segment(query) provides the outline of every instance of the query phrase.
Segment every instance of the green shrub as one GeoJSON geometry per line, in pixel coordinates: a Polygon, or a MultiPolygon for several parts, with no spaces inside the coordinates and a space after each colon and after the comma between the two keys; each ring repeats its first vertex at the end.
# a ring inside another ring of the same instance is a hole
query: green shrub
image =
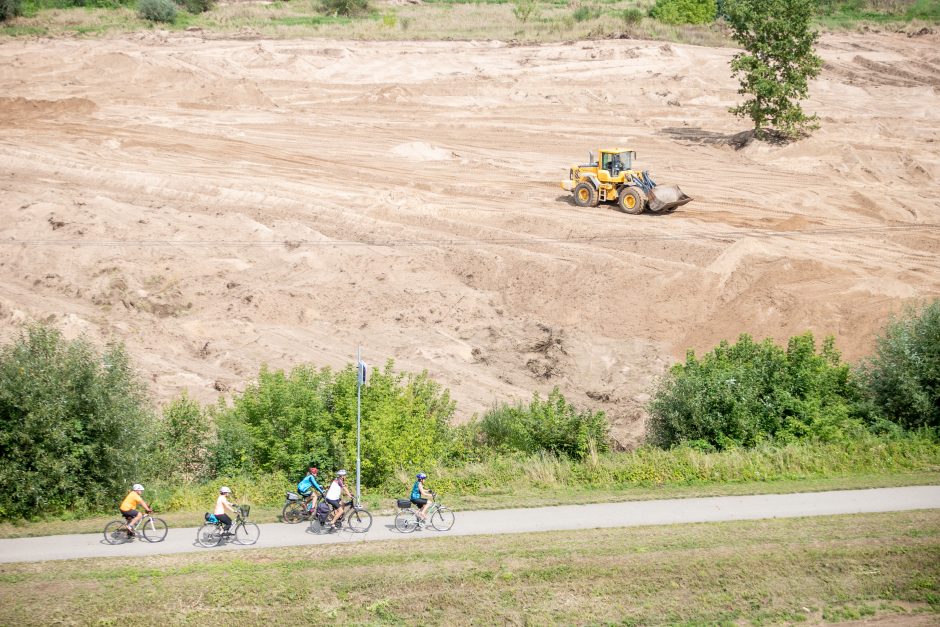
{"type": "Polygon", "coordinates": [[[147,403],[145,389],[137,380],[122,346],[115,346],[100,354],[85,340],[66,341],[55,329],[35,325],[25,331],[10,344],[0,348],[0,467],[0,519],[56,514],[69,510],[88,511],[106,507],[113,509],[134,481],[142,481],[150,470],[143,464],[147,457],[154,420],[147,403]]]}
{"type": "Polygon", "coordinates": [[[815,0],[725,0],[723,7],[733,37],[746,51],[735,55],[731,63],[732,75],[738,77],[740,82],[739,94],[749,96],[745,103],[729,109],[734,115],[751,118],[757,138],[776,137],[786,140],[793,140],[803,136],[818,127],[815,116],[806,116],[798,102],[808,97],[808,80],[819,75],[823,61],[813,51],[818,35],[811,25],[815,0]]]}
{"type": "Polygon", "coordinates": [[[172,0],[140,0],[138,7],[138,13],[141,18],[153,22],[174,23],[177,12],[176,6],[172,0]]]}
{"type": "Polygon", "coordinates": [[[621,16],[622,19],[627,26],[634,26],[640,23],[644,16],[644,12],[637,7],[631,7],[622,11],[621,16]]]}
{"type": "Polygon", "coordinates": [[[876,341],[875,354],[862,365],[861,371],[869,393],[879,414],[885,419],[909,429],[924,427],[940,428],[940,298],[921,307],[908,309],[903,315],[890,321],[876,341]]]}
{"type": "Polygon", "coordinates": [[[191,481],[205,477],[207,473],[208,452],[210,429],[208,418],[197,401],[190,399],[185,392],[163,409],[163,420],[158,431],[155,454],[158,458],[157,468],[160,477],[191,481]]]}
{"type": "Polygon", "coordinates": [[[572,15],[573,19],[577,22],[587,21],[599,17],[601,13],[599,8],[593,5],[583,4],[575,9],[572,15]]]}
{"type": "Polygon", "coordinates": [[[657,0],[655,4],[650,11],[650,15],[661,22],[669,24],[704,24],[712,22],[716,18],[717,9],[716,0],[657,0]]]}
{"type": "Polygon", "coordinates": [[[740,446],[750,447],[771,439],[787,441],[808,437],[828,441],[842,441],[862,431],[861,391],[848,366],[842,363],[830,337],[817,355],[812,333],[790,338],[786,351],[768,340],[756,344],[748,335],[742,335],[736,345],[723,342],[700,360],[690,351],[684,363],[675,365],[659,386],[649,404],[648,442],[666,448],[687,442],[706,450],[712,447],[718,450],[740,446]]]}
{"type": "MultiPolygon", "coordinates": [[[[296,368],[289,374],[262,369],[257,382],[235,397],[230,407],[223,403],[211,410],[217,426],[217,439],[212,448],[212,467],[215,473],[232,475],[279,472],[298,477],[311,461],[328,471],[345,467],[352,471],[355,462],[356,410],[356,371],[351,365],[338,373],[326,368],[319,370],[304,366],[296,368]]],[[[448,425],[455,409],[449,394],[424,373],[418,375],[395,372],[390,361],[384,369],[373,371],[362,391],[362,434],[361,439],[362,481],[364,485],[379,485],[398,468],[423,466],[445,458],[450,451],[451,433],[448,425]]]]}
{"type": "Polygon", "coordinates": [[[11,19],[21,14],[21,0],[0,0],[0,22],[11,19]]]}
{"type": "Polygon", "coordinates": [[[577,459],[585,457],[592,449],[601,451],[609,449],[608,424],[603,412],[580,411],[566,401],[559,389],[555,387],[544,402],[536,392],[528,406],[519,403],[513,406],[503,404],[486,412],[478,425],[483,445],[499,451],[517,451],[526,453],[549,452],[561,454],[577,459]]]}
{"type": "Polygon", "coordinates": [[[210,11],[216,5],[216,0],[176,0],[180,5],[184,7],[186,11],[192,14],[198,14],[210,11]]]}
{"type": "Polygon", "coordinates": [[[321,5],[322,12],[331,15],[352,17],[366,14],[372,9],[368,0],[322,0],[321,5]]]}
{"type": "Polygon", "coordinates": [[[539,0],[512,0],[513,9],[512,10],[513,14],[518,20],[524,24],[530,19],[534,19],[538,17],[539,13],[539,0]]]}

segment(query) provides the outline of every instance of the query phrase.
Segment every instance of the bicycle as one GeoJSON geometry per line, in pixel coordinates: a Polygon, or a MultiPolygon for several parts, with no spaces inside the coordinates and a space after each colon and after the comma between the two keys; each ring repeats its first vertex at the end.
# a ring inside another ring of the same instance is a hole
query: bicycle
{"type": "Polygon", "coordinates": [[[113,545],[126,543],[136,537],[139,530],[145,539],[150,543],[161,542],[166,538],[168,530],[167,523],[162,519],[155,517],[152,512],[144,515],[135,530],[130,530],[128,519],[116,520],[108,523],[105,527],[103,533],[106,542],[113,545]]]}
{"type": "Polygon", "coordinates": [[[439,503],[436,493],[431,492],[434,501],[429,508],[423,525],[417,518],[418,510],[412,509],[412,504],[410,500],[398,499],[396,503],[399,509],[395,519],[395,528],[402,533],[410,533],[426,525],[428,521],[436,531],[446,531],[451,529],[456,521],[454,511],[439,503]]]}
{"type": "Polygon", "coordinates": [[[236,518],[229,531],[224,531],[224,524],[211,514],[206,514],[206,523],[197,532],[196,543],[202,547],[209,548],[217,546],[228,539],[234,537],[237,544],[252,545],[256,543],[260,536],[260,529],[257,524],[247,521],[251,506],[241,505],[236,508],[236,518]]]}
{"type": "Polygon", "coordinates": [[[355,533],[365,533],[370,529],[373,521],[373,517],[369,511],[363,507],[355,505],[353,499],[342,504],[345,510],[342,516],[334,522],[332,527],[321,523],[319,519],[315,516],[311,519],[310,527],[313,532],[319,534],[325,530],[330,531],[343,528],[345,523],[346,528],[355,533]]]}
{"type": "Polygon", "coordinates": [[[293,492],[287,492],[285,505],[282,510],[282,521],[288,524],[295,524],[309,519],[313,516],[315,508],[310,506],[313,500],[314,494],[304,497],[293,492]]]}

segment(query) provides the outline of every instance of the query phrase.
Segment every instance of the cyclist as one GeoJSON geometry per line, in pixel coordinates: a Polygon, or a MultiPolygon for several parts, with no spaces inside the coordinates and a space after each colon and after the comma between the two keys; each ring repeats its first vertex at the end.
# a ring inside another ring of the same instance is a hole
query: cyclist
{"type": "Polygon", "coordinates": [[[416,476],[416,480],[413,486],[410,499],[412,503],[416,505],[419,509],[417,516],[420,523],[425,523],[428,509],[433,501],[433,495],[424,485],[427,475],[420,471],[416,476]]]}
{"type": "Polygon", "coordinates": [[[297,485],[297,489],[299,494],[304,497],[307,504],[307,512],[315,511],[316,503],[317,505],[318,495],[322,498],[324,490],[317,480],[318,468],[310,465],[307,475],[297,485]]]}
{"type": "Polygon", "coordinates": [[[330,504],[334,511],[327,523],[329,527],[335,526],[335,522],[342,516],[344,509],[340,499],[344,492],[351,500],[353,498],[351,493],[345,484],[346,470],[342,469],[336,472],[336,476],[326,493],[324,499],[330,504]]]}
{"type": "Polygon", "coordinates": [[[137,507],[141,504],[148,513],[152,513],[150,506],[143,500],[141,495],[144,490],[143,484],[134,484],[131,491],[124,498],[119,507],[120,512],[127,522],[128,534],[134,536],[134,528],[142,517],[142,513],[138,511],[137,507]]]}
{"type": "Polygon", "coordinates": [[[235,515],[235,510],[232,502],[226,496],[232,492],[229,487],[224,486],[219,489],[219,495],[216,501],[215,508],[213,513],[218,520],[224,524],[223,532],[228,533],[230,528],[233,523],[232,518],[225,512],[228,511],[235,515]]]}

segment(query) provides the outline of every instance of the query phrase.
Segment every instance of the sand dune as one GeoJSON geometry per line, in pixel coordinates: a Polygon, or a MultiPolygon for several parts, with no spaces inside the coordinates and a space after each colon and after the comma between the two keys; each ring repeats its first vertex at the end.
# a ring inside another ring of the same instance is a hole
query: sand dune
{"type": "Polygon", "coordinates": [[[869,352],[874,333],[907,301],[940,295],[940,62],[937,36],[825,35],[819,48],[826,65],[806,108],[819,114],[823,128],[811,138],[789,146],[741,145],[746,125],[726,112],[739,98],[727,68],[733,50],[636,41],[607,41],[529,46],[484,42],[203,41],[199,38],[154,36],[90,41],[6,40],[0,45],[0,333],[8,338],[24,320],[50,320],[73,335],[126,342],[158,400],[187,389],[203,401],[243,387],[262,363],[284,368],[303,362],[338,366],[350,360],[360,342],[369,361],[429,372],[457,397],[462,419],[500,399],[522,398],[557,384],[576,401],[607,410],[623,443],[635,442],[642,430],[642,405],[654,379],[689,347],[701,351],[742,332],[782,339],[805,330],[835,335],[846,357],[855,359],[869,352]],[[557,185],[571,164],[605,144],[629,144],[658,182],[678,184],[696,200],[669,216],[625,216],[608,207],[577,209],[557,185]]]}

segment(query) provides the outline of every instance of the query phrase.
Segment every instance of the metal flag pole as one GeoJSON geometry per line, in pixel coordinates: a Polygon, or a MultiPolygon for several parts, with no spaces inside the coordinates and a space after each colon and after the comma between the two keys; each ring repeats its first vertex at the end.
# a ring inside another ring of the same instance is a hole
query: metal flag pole
{"type": "Polygon", "coordinates": [[[361,360],[361,345],[357,349],[357,362],[356,366],[357,378],[357,429],[356,452],[356,503],[358,506],[361,502],[360,485],[361,463],[361,389],[364,377],[364,371],[363,364],[361,360]]]}

